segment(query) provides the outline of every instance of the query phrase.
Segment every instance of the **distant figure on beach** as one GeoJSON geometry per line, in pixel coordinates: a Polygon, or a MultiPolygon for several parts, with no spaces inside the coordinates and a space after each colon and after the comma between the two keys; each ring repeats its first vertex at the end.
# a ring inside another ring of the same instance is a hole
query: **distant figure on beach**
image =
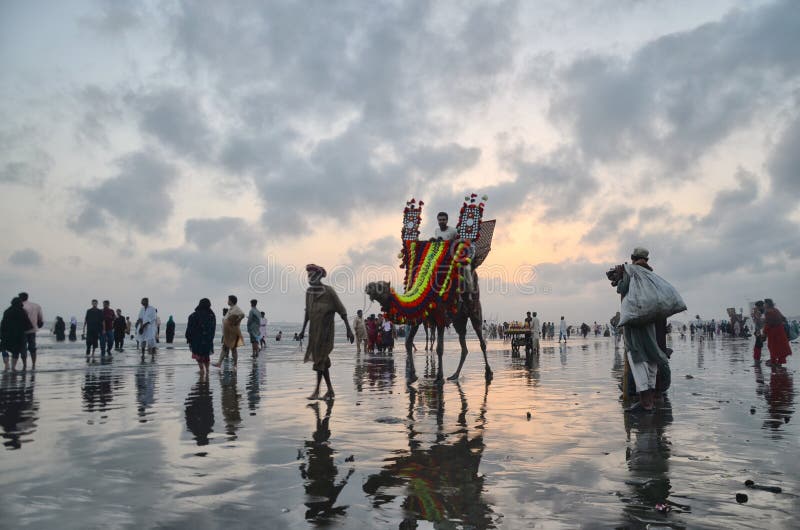
{"type": "Polygon", "coordinates": [[[72,342],[77,341],[77,320],[75,316],[70,317],[70,329],[68,339],[72,342]]]}
{"type": "Polygon", "coordinates": [[[149,299],[145,297],[141,301],[142,308],[141,308],[136,322],[137,338],[141,352],[142,358],[144,358],[145,351],[149,351],[150,354],[154,356],[156,352],[157,314],[157,309],[149,305],[149,299]]]}
{"type": "Polygon", "coordinates": [[[346,329],[347,338],[352,344],[355,339],[348,320],[346,310],[333,288],[327,285],[322,284],[321,280],[327,275],[323,267],[310,263],[306,268],[309,286],[306,293],[306,301],[303,325],[298,337],[303,340],[306,327],[310,322],[309,339],[304,362],[313,361],[313,369],[317,372],[316,387],[308,399],[312,400],[319,399],[319,389],[323,377],[327,386],[327,392],[321,399],[334,399],[334,393],[330,378],[329,370],[331,363],[329,356],[333,348],[334,342],[334,315],[338,313],[344,322],[346,329]]]}
{"type": "Polygon", "coordinates": [[[106,354],[111,355],[111,351],[114,340],[114,321],[116,317],[114,310],[110,306],[110,302],[104,299],[102,312],[103,316],[102,332],[100,336],[100,342],[101,356],[106,354]]]}
{"type": "Polygon", "coordinates": [[[279,330],[277,334],[276,335],[275,339],[276,341],[280,341],[282,338],[282,330],[279,330]]]}
{"type": "Polygon", "coordinates": [[[129,322],[123,314],[121,309],[116,309],[116,316],[113,323],[114,337],[114,349],[118,352],[123,352],[124,341],[127,333],[129,322]]]}
{"type": "Polygon", "coordinates": [[[10,307],[6,309],[0,322],[0,349],[2,352],[5,369],[9,369],[8,353],[12,355],[12,361],[11,368],[15,371],[19,357],[23,356],[23,370],[27,369],[27,361],[26,350],[27,340],[26,336],[33,326],[27,313],[23,307],[23,302],[19,297],[15,297],[11,302],[10,307]]]}
{"type": "Polygon", "coordinates": [[[251,308],[247,316],[247,324],[246,324],[250,342],[252,347],[252,357],[257,358],[260,347],[260,341],[261,313],[257,308],[257,300],[255,299],[250,300],[251,308]]]}
{"type": "Polygon", "coordinates": [[[87,311],[85,315],[82,333],[86,342],[86,358],[94,354],[98,346],[99,339],[103,329],[103,313],[98,307],[98,301],[94,298],[91,302],[91,306],[87,311]]]}
{"type": "Polygon", "coordinates": [[[202,298],[195,310],[188,318],[185,336],[194,360],[196,361],[200,370],[201,378],[208,376],[210,361],[210,356],[213,351],[216,328],[216,318],[211,306],[211,301],[207,298],[202,298]]]}
{"type": "Polygon", "coordinates": [[[533,353],[539,353],[540,349],[540,322],[537,316],[537,312],[532,312],[531,331],[531,339],[532,343],[531,345],[533,353]]]}
{"type": "Polygon", "coordinates": [[[266,348],[267,322],[267,319],[263,311],[260,313],[261,317],[259,329],[260,339],[260,345],[261,349],[266,348]]]}
{"type": "Polygon", "coordinates": [[[765,309],[764,318],[764,331],[767,341],[767,345],[770,355],[769,365],[776,366],[786,364],[786,357],[791,355],[792,353],[785,327],[786,319],[770,298],[764,298],[764,305],[765,309]]]}
{"type": "Polygon", "coordinates": [[[132,341],[134,339],[134,335],[131,333],[132,329],[132,324],[129,316],[126,316],[125,319],[126,326],[126,330],[125,332],[129,337],[132,341]]]}
{"type": "Polygon", "coordinates": [[[365,325],[367,332],[367,351],[370,353],[374,353],[377,340],[378,336],[378,332],[377,321],[375,315],[371,314],[366,321],[365,325]]]}
{"type": "Polygon", "coordinates": [[[52,331],[55,336],[57,342],[61,342],[65,341],[66,324],[64,320],[61,316],[57,316],[54,326],[52,331]]]}
{"type": "Polygon", "coordinates": [[[246,317],[237,304],[238,298],[234,295],[229,295],[227,311],[224,311],[223,326],[223,342],[221,354],[219,359],[215,366],[220,368],[230,352],[233,362],[233,368],[236,369],[238,361],[238,347],[244,344],[240,326],[241,321],[246,317]]]}
{"type": "Polygon", "coordinates": [[[156,314],[155,327],[155,341],[156,343],[160,343],[160,336],[161,324],[162,324],[160,316],[157,313],[157,309],[155,309],[156,314]]]}
{"type": "Polygon", "coordinates": [[[760,300],[755,302],[751,316],[753,323],[754,329],[753,333],[755,338],[755,342],[753,350],[753,358],[755,362],[760,362],[763,344],[763,340],[764,314],[765,310],[763,301],[760,300]]]}
{"type": "Polygon", "coordinates": [[[561,316],[561,318],[559,326],[559,337],[558,342],[560,343],[562,338],[563,338],[565,343],[566,343],[568,337],[567,332],[567,325],[564,316],[561,316]]]}
{"type": "Polygon", "coordinates": [[[363,311],[359,308],[353,322],[353,328],[356,338],[357,354],[361,354],[362,345],[366,354],[367,348],[367,331],[365,322],[363,316],[363,311]]]}
{"type": "Polygon", "coordinates": [[[165,332],[166,342],[168,344],[172,344],[174,340],[175,330],[175,323],[172,315],[170,315],[166,324],[166,328],[165,332]]]}
{"type": "MultiPolygon", "coordinates": [[[[23,308],[27,314],[32,324],[32,328],[26,332],[26,348],[31,357],[32,369],[35,369],[37,356],[36,335],[37,331],[43,327],[44,323],[43,313],[40,305],[30,301],[27,292],[21,292],[18,296],[23,304],[23,308]]],[[[26,357],[23,355],[23,366],[26,362],[26,357]]]]}

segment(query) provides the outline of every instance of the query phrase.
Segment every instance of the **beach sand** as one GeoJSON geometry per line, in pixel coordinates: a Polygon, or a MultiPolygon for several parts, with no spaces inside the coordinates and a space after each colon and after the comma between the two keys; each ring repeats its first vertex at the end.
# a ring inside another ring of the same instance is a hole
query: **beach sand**
{"type": "MultiPolygon", "coordinates": [[[[256,363],[250,360],[249,345],[242,348],[237,373],[213,369],[207,384],[202,382],[183,340],[142,363],[132,347],[108,360],[85,363],[82,343],[54,344],[42,337],[37,372],[3,374],[0,380],[0,421],[4,446],[0,454],[3,487],[2,522],[17,528],[235,527],[294,528],[328,525],[343,528],[512,528],[643,527],[649,523],[694,528],[788,528],[795,524],[800,503],[800,428],[795,417],[794,357],[786,370],[752,366],[752,344],[743,339],[683,340],[671,337],[673,385],[657,413],[636,418],[624,414],[617,385],[623,365],[611,338],[572,339],[565,348],[544,340],[540,357],[531,370],[500,341],[489,341],[489,360],[496,375],[489,386],[484,382],[482,357],[474,340],[460,382],[437,387],[428,376],[434,374],[435,358],[420,350],[414,357],[420,380],[408,388],[404,378],[405,353],[360,355],[339,336],[332,358],[336,403],[308,402],[314,375],[295,342],[271,340],[256,363]],[[780,494],[745,488],[747,479],[784,489],[780,494]],[[661,514],[654,506],[670,502],[671,512],[661,514]],[[736,503],[737,492],[749,495],[746,504],[736,503]]],[[[446,337],[445,376],[456,368],[458,342],[446,337]]]]}

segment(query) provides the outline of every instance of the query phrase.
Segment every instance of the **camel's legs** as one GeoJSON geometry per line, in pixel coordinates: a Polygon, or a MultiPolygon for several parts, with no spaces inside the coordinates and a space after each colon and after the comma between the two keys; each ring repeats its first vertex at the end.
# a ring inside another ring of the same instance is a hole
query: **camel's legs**
{"type": "Polygon", "coordinates": [[[415,324],[410,327],[405,340],[406,352],[406,376],[408,384],[415,382],[418,378],[416,372],[413,357],[413,341],[419,327],[419,324],[415,324]]]}
{"type": "Polygon", "coordinates": [[[437,345],[436,349],[437,353],[438,361],[436,382],[440,384],[444,382],[443,369],[443,361],[444,339],[444,326],[436,325],[437,338],[437,345]]]}

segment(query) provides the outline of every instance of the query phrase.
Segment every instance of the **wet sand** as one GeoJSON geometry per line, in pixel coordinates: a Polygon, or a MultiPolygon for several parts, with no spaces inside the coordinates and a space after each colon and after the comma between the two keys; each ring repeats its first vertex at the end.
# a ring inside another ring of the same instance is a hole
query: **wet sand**
{"type": "MultiPolygon", "coordinates": [[[[38,371],[3,375],[0,381],[0,423],[4,447],[0,454],[3,488],[0,521],[18,528],[235,527],[270,528],[328,526],[346,528],[511,528],[644,527],[648,524],[696,528],[795,528],[800,502],[800,430],[795,413],[796,354],[786,370],[752,366],[750,341],[724,338],[696,343],[673,334],[672,387],[657,413],[636,418],[624,413],[617,386],[622,369],[620,352],[610,338],[573,339],[564,347],[544,340],[540,359],[530,369],[500,341],[489,341],[489,360],[496,375],[489,386],[484,382],[482,357],[474,340],[459,383],[433,384],[435,358],[420,350],[414,357],[420,380],[409,388],[405,383],[405,353],[360,355],[339,336],[333,356],[332,377],[337,396],[333,405],[304,399],[312,391],[313,373],[295,342],[271,342],[256,363],[244,347],[237,372],[213,370],[207,383],[199,380],[197,368],[182,342],[142,363],[133,348],[104,361],[85,362],[81,343],[54,344],[42,337],[38,371]],[[779,494],[745,488],[747,479],[784,490],[779,494]],[[670,513],[658,513],[656,503],[669,502],[670,513]],[[737,504],[736,493],[748,494],[748,503],[737,504]]],[[[445,376],[456,368],[458,345],[451,334],[446,343],[445,376]]]]}

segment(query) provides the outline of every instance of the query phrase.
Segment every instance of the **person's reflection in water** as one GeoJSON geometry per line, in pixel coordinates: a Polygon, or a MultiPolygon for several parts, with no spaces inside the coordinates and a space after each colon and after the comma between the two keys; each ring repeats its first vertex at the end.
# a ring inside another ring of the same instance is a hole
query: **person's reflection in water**
{"type": "Polygon", "coordinates": [[[155,402],[155,392],[158,373],[157,368],[153,363],[147,364],[142,360],[137,367],[135,375],[137,407],[137,412],[140,424],[148,421],[148,411],[155,402]]]}
{"type": "Polygon", "coordinates": [[[670,443],[667,428],[673,421],[671,404],[665,396],[663,404],[652,413],[637,415],[626,414],[623,410],[624,424],[628,439],[628,446],[626,452],[626,459],[631,478],[625,482],[632,488],[632,498],[622,498],[625,503],[624,512],[628,519],[638,525],[658,521],[665,521],[667,516],[674,523],[674,515],[666,516],[656,511],[656,505],[665,504],[675,513],[680,512],[681,506],[668,500],[671,490],[669,474],[670,443]]]}
{"type": "Polygon", "coordinates": [[[334,462],[334,451],[330,446],[329,440],[331,435],[329,424],[333,406],[333,400],[327,400],[325,415],[321,419],[319,401],[307,405],[314,411],[316,427],[311,440],[305,441],[306,455],[309,461],[301,463],[300,468],[301,477],[305,480],[305,490],[307,498],[305,504],[307,508],[305,515],[306,519],[320,525],[330,524],[334,518],[344,516],[348,506],[335,506],[339,495],[347,483],[355,469],[350,469],[345,477],[337,484],[336,481],[338,470],[334,462]]]}
{"type": "Polygon", "coordinates": [[[205,377],[201,376],[197,383],[193,386],[185,402],[185,415],[187,428],[192,434],[198,446],[208,445],[209,441],[208,435],[213,431],[214,420],[213,403],[213,397],[208,380],[205,377]]]}
{"type": "Polygon", "coordinates": [[[232,441],[237,438],[236,432],[240,427],[242,422],[241,413],[241,396],[238,391],[237,382],[237,373],[234,371],[220,371],[221,401],[222,411],[225,423],[225,431],[229,436],[228,440],[232,441]]]}
{"type": "Polygon", "coordinates": [[[769,385],[763,386],[763,375],[761,371],[761,367],[758,363],[755,367],[757,380],[761,380],[762,392],[768,407],[768,416],[765,420],[762,428],[771,432],[771,437],[778,440],[783,436],[781,430],[784,424],[789,422],[794,411],[794,393],[793,376],[785,367],[773,366],[770,373],[769,385]]]}
{"type": "Polygon", "coordinates": [[[565,367],[567,363],[567,348],[566,344],[559,344],[560,360],[562,367],[565,367]]]}
{"type": "Polygon", "coordinates": [[[381,357],[375,356],[367,356],[366,363],[367,377],[369,381],[369,386],[378,390],[390,390],[393,386],[396,378],[394,356],[381,357]]]}
{"type": "MultiPolygon", "coordinates": [[[[461,405],[457,421],[458,429],[449,435],[445,435],[427,450],[420,449],[413,414],[417,392],[409,387],[409,452],[403,456],[396,457],[380,472],[370,476],[364,484],[362,489],[371,497],[374,508],[395,501],[397,487],[405,485],[405,497],[402,503],[405,518],[398,526],[402,529],[417,528],[420,520],[432,522],[436,528],[462,525],[469,528],[494,528],[493,511],[483,496],[485,478],[478,473],[485,445],[483,439],[486,416],[489,382],[485,387],[482,406],[471,434],[467,419],[468,401],[461,387],[457,384],[461,405]],[[456,436],[455,441],[447,440],[447,436],[456,436]]],[[[444,400],[440,398],[436,418],[437,423],[441,423],[443,416],[444,400]]],[[[438,387],[439,392],[443,392],[443,388],[438,387]]]]}
{"type": "Polygon", "coordinates": [[[36,422],[38,418],[39,404],[34,398],[35,374],[26,372],[4,372],[0,384],[0,424],[3,430],[2,436],[4,440],[3,445],[10,450],[20,449],[23,443],[33,441],[30,437],[36,430],[36,422]]]}
{"type": "Polygon", "coordinates": [[[248,379],[246,386],[248,405],[250,412],[250,416],[255,416],[261,400],[261,394],[260,396],[262,380],[265,374],[265,366],[258,363],[258,358],[252,360],[252,364],[248,379]]]}
{"type": "Polygon", "coordinates": [[[104,412],[108,410],[113,399],[115,390],[121,389],[123,382],[122,376],[113,372],[111,356],[103,358],[100,362],[100,367],[95,368],[96,362],[87,367],[84,379],[84,383],[82,390],[84,405],[84,411],[89,412],[104,412]]]}

